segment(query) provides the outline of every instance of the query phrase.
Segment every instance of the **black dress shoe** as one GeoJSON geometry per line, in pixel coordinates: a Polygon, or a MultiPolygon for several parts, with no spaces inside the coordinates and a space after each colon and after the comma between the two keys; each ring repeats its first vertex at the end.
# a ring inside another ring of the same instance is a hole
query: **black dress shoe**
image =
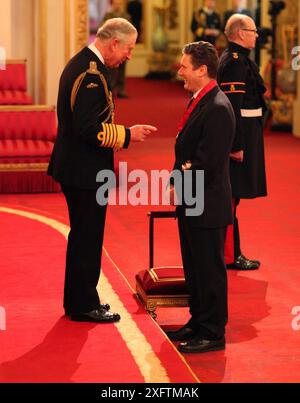
{"type": "Polygon", "coordinates": [[[211,351],[224,350],[225,348],[225,337],[215,340],[208,340],[201,338],[196,338],[188,342],[182,343],[178,346],[178,350],[183,353],[202,353],[211,351]]]}
{"type": "Polygon", "coordinates": [[[71,314],[71,320],[74,321],[83,322],[104,323],[109,323],[116,322],[120,320],[120,315],[116,313],[109,312],[103,309],[99,308],[94,310],[87,313],[71,314]]]}
{"type": "Polygon", "coordinates": [[[183,326],[183,327],[176,331],[170,331],[166,332],[166,333],[170,340],[177,341],[182,341],[192,339],[196,335],[195,331],[191,328],[187,326],[183,326]]]}
{"type": "Polygon", "coordinates": [[[256,260],[251,260],[242,255],[241,255],[235,260],[236,261],[232,264],[227,265],[227,269],[242,270],[257,270],[260,266],[260,262],[256,260]]]}
{"type": "Polygon", "coordinates": [[[254,263],[258,264],[260,267],[261,262],[260,264],[260,261],[251,259],[247,259],[242,253],[240,256],[240,257],[245,260],[249,260],[254,263]]]}
{"type": "MultiPolygon", "coordinates": [[[[102,310],[109,311],[110,309],[110,305],[106,303],[107,304],[100,304],[100,307],[98,308],[104,309],[102,310]]],[[[70,316],[72,314],[70,310],[65,309],[65,314],[66,316],[70,316]]]]}

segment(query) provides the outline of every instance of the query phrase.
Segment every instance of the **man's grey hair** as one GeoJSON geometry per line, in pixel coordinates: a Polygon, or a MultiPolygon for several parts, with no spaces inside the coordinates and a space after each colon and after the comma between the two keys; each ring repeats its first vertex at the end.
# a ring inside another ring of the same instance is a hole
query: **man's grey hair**
{"type": "Polygon", "coordinates": [[[98,30],[96,37],[100,39],[101,41],[105,41],[116,38],[124,42],[128,36],[135,34],[137,35],[137,31],[135,27],[131,23],[125,19],[121,18],[111,18],[106,21],[98,30]]]}
{"type": "Polygon", "coordinates": [[[228,20],[225,27],[225,34],[228,39],[236,39],[238,31],[246,27],[246,22],[250,17],[246,15],[235,13],[237,14],[232,15],[228,20]]]}

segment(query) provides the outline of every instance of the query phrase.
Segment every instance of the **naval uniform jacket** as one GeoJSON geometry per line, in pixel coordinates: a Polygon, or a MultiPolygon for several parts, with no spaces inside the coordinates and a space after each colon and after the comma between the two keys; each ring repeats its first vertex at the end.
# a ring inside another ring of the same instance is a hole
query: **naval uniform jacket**
{"type": "MultiPolygon", "coordinates": [[[[232,223],[231,190],[229,174],[229,157],[235,130],[235,119],[232,107],[228,99],[217,85],[201,99],[191,114],[185,126],[178,134],[175,146],[175,160],[174,169],[184,172],[182,166],[188,163],[193,173],[197,170],[204,170],[204,211],[202,215],[186,217],[191,226],[203,228],[219,228],[224,227],[232,223]]],[[[182,214],[185,210],[186,206],[180,206],[176,208],[178,214],[182,214]]]]}
{"type": "Polygon", "coordinates": [[[193,14],[191,25],[191,30],[194,34],[195,38],[195,41],[206,41],[215,44],[217,38],[214,36],[206,36],[204,32],[206,28],[221,30],[221,20],[219,14],[215,12],[208,14],[204,9],[200,9],[193,14]]]}
{"type": "Polygon", "coordinates": [[[87,46],[69,61],[62,74],[60,81],[57,106],[58,122],[58,133],[49,165],[48,172],[54,179],[64,185],[86,189],[96,189],[99,185],[96,181],[97,173],[101,170],[114,170],[113,148],[127,148],[130,141],[130,130],[122,126],[113,124],[114,108],[109,80],[108,70],[99,59],[87,46]]]}
{"type": "Polygon", "coordinates": [[[230,174],[233,198],[253,198],[266,196],[267,192],[266,181],[263,130],[263,117],[267,109],[264,98],[264,94],[266,90],[262,77],[260,76],[258,67],[249,57],[250,50],[231,42],[228,48],[223,53],[220,59],[220,63],[218,73],[218,82],[221,88],[228,97],[234,109],[237,125],[232,151],[237,151],[244,150],[244,161],[240,163],[230,159],[230,174]]]}

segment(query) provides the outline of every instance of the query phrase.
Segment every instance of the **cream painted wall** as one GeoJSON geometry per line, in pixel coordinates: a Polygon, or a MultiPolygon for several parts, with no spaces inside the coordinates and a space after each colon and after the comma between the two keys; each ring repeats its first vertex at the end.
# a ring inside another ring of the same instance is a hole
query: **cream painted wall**
{"type": "Polygon", "coordinates": [[[46,104],[56,104],[59,82],[59,78],[65,65],[65,30],[64,0],[47,0],[47,14],[48,18],[47,27],[47,61],[46,65],[47,71],[47,91],[46,104]]]}
{"type": "Polygon", "coordinates": [[[33,76],[32,72],[33,60],[33,11],[32,6],[33,0],[27,0],[23,1],[17,0],[0,0],[0,7],[1,22],[0,27],[0,46],[5,48],[7,59],[27,59],[27,76],[28,92],[33,95],[33,76]]]}
{"type": "Polygon", "coordinates": [[[28,92],[33,96],[34,88],[34,72],[33,68],[34,60],[34,46],[36,42],[34,40],[34,33],[33,29],[34,25],[33,18],[33,0],[27,0],[23,1],[17,0],[12,0],[12,31],[13,29],[12,38],[12,57],[15,59],[26,59],[27,63],[27,76],[28,92]]]}
{"type": "Polygon", "coordinates": [[[0,32],[0,46],[4,48],[5,49],[6,57],[8,58],[12,58],[12,34],[13,30],[12,23],[12,0],[1,0],[0,3],[0,13],[1,17],[0,32]]]}

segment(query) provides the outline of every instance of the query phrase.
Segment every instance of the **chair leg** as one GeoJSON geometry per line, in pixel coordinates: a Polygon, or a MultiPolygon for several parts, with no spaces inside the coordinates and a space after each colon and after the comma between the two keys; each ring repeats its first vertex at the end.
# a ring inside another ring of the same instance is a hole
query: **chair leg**
{"type": "Polygon", "coordinates": [[[151,316],[155,321],[157,317],[157,314],[155,313],[157,306],[157,304],[151,301],[152,302],[147,302],[147,308],[146,306],[147,311],[151,316]]]}

